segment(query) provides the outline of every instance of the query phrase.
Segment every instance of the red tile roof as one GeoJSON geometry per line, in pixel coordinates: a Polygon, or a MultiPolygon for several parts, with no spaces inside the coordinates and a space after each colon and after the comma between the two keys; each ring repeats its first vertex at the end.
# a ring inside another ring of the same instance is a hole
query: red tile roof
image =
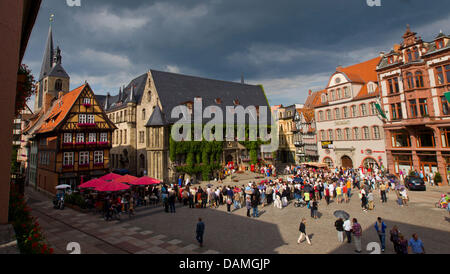
{"type": "Polygon", "coordinates": [[[36,133],[44,133],[52,131],[61,123],[69,112],[81,93],[88,84],[84,84],[61,97],[61,99],[56,100],[53,104],[53,106],[50,111],[46,114],[45,121],[36,133]]]}
{"type": "Polygon", "coordinates": [[[342,68],[339,71],[345,74],[352,82],[365,83],[372,81],[377,83],[377,75],[376,68],[380,61],[382,57],[377,57],[370,60],[357,64],[348,67],[342,68]]]}

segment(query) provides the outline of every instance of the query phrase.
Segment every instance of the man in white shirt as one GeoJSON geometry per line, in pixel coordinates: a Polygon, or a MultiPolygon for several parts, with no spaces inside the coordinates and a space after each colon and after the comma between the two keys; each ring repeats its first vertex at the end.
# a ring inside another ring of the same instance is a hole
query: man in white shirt
{"type": "Polygon", "coordinates": [[[344,222],[343,227],[347,238],[347,242],[350,243],[351,243],[351,234],[352,224],[350,220],[348,219],[345,221],[344,222]]]}
{"type": "Polygon", "coordinates": [[[334,197],[334,193],[333,195],[334,191],[334,186],[335,185],[331,184],[327,187],[329,187],[330,197],[332,200],[334,197]]]}

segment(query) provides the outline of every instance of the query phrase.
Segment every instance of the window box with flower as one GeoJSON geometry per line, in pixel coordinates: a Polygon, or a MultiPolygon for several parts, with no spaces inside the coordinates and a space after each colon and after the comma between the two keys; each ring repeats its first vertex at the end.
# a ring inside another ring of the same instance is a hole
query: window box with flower
{"type": "Polygon", "coordinates": [[[63,167],[62,165],[63,169],[68,169],[73,168],[73,164],[66,164],[64,165],[63,163],[63,167]]]}
{"type": "Polygon", "coordinates": [[[78,123],[78,127],[94,127],[97,125],[94,123],[78,123]]]}
{"type": "Polygon", "coordinates": [[[88,163],[83,163],[85,164],[80,164],[78,165],[80,169],[81,168],[87,168],[91,165],[88,163]]]}
{"type": "Polygon", "coordinates": [[[83,106],[87,108],[91,107],[92,105],[89,103],[83,103],[83,106]]]}

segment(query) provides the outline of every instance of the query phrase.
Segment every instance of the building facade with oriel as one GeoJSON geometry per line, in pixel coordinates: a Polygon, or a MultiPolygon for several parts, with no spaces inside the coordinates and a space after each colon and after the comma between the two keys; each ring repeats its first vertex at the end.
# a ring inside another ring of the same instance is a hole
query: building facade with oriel
{"type": "Polygon", "coordinates": [[[407,174],[412,170],[423,173],[426,180],[439,172],[442,178],[443,183],[448,184],[448,173],[450,169],[450,119],[449,102],[445,96],[450,90],[450,37],[441,32],[430,41],[425,41],[408,27],[399,45],[394,45],[393,50],[385,54],[377,68],[378,75],[381,85],[382,105],[387,117],[384,129],[387,148],[387,158],[389,169],[392,173],[402,173],[407,174]]]}
{"type": "Polygon", "coordinates": [[[315,113],[318,138],[318,150],[320,161],[332,167],[358,168],[362,167],[369,168],[386,166],[385,140],[383,130],[383,122],[376,107],[378,97],[380,93],[377,77],[376,68],[381,58],[377,57],[367,61],[347,67],[338,67],[330,79],[326,89],[319,94],[319,102],[315,108],[315,113]]]}

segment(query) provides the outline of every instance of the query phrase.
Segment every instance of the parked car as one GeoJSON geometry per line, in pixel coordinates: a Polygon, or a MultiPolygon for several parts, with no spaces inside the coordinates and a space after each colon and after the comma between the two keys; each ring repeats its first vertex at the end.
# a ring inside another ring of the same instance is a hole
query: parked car
{"type": "Polygon", "coordinates": [[[425,191],[426,190],[426,186],[424,180],[419,177],[411,176],[407,176],[405,179],[405,187],[409,190],[421,190],[425,191]]]}

